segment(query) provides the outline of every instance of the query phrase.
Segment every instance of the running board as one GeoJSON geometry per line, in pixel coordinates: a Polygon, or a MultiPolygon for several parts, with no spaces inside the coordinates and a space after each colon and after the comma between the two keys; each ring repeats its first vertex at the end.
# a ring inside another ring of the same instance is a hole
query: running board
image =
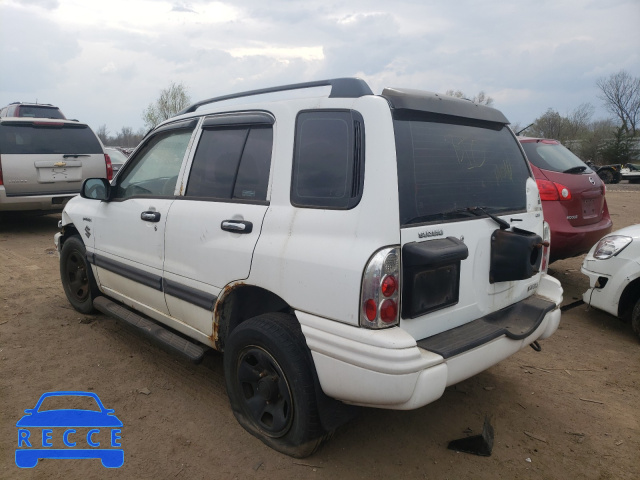
{"type": "Polygon", "coordinates": [[[93,301],[93,306],[98,310],[110,316],[123,321],[132,326],[140,332],[169,350],[185,357],[196,364],[201,361],[204,355],[205,349],[174,333],[160,325],[122,306],[103,296],[98,296],[93,301]]]}

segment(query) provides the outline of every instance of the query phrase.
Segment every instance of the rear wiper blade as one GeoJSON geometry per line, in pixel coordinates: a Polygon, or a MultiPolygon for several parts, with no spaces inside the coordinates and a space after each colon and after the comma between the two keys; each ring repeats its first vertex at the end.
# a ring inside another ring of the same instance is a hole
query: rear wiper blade
{"type": "Polygon", "coordinates": [[[469,212],[467,208],[457,208],[444,212],[440,212],[418,216],[412,218],[407,221],[403,222],[403,225],[408,225],[414,223],[418,223],[455,218],[462,216],[466,217],[470,213],[474,215],[473,212],[469,212]]]}
{"type": "Polygon", "coordinates": [[[490,213],[484,208],[479,206],[469,207],[466,209],[473,214],[479,216],[478,211],[479,211],[488,216],[493,220],[499,225],[501,230],[509,229],[511,225],[506,221],[490,213]]]}
{"type": "Polygon", "coordinates": [[[71,157],[75,158],[82,157],[88,157],[91,155],[87,154],[65,154],[64,153],[63,158],[67,158],[71,157]]]}
{"type": "Polygon", "coordinates": [[[573,167],[562,172],[563,173],[568,174],[577,173],[581,173],[585,171],[588,167],[586,166],[575,166],[577,167],[573,167]]]}

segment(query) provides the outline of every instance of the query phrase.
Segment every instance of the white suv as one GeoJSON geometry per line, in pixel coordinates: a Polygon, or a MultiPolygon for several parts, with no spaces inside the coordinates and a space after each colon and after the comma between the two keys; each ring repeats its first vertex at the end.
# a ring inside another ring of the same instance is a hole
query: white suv
{"type": "Polygon", "coordinates": [[[236,418],[251,433],[276,450],[295,456],[308,456],[358,405],[392,409],[415,409],[439,398],[447,386],[460,382],[554,332],[559,325],[562,290],[559,282],[546,274],[549,230],[544,222],[537,186],[519,144],[500,111],[466,101],[416,90],[388,89],[375,96],[363,80],[349,78],[284,86],[211,99],[193,105],[149,133],[111,184],[103,179],[86,180],[80,197],[67,204],[56,239],[61,258],[61,280],[70,303],[82,313],[97,309],[137,326],[165,345],[198,361],[206,346],[223,352],[227,389],[236,418]]]}

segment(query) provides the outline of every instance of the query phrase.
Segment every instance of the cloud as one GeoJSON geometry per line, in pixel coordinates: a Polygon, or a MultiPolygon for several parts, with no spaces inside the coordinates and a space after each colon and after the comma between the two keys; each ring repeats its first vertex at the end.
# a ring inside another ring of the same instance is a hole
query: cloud
{"type": "Polygon", "coordinates": [[[177,12],[196,13],[196,12],[190,5],[190,4],[182,2],[180,2],[173,5],[171,11],[177,12]]]}

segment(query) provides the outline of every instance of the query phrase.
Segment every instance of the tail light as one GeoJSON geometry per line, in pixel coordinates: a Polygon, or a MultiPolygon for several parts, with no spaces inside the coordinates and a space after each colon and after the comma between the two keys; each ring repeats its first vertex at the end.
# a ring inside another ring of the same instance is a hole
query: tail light
{"type": "Polygon", "coordinates": [[[538,179],[536,182],[539,190],[541,201],[552,201],[563,200],[561,201],[571,200],[572,196],[569,188],[561,184],[551,181],[538,179]]]}
{"type": "Polygon", "coordinates": [[[113,170],[112,163],[108,154],[104,154],[105,159],[106,171],[106,177],[109,182],[113,179],[113,170]]]}
{"type": "Polygon", "coordinates": [[[540,269],[541,273],[547,273],[549,263],[550,249],[550,229],[549,224],[545,221],[543,224],[543,242],[542,259],[540,269]]]}
{"type": "Polygon", "coordinates": [[[367,328],[378,329],[396,325],[399,323],[400,301],[400,252],[399,247],[387,247],[375,253],[368,263],[364,271],[361,290],[360,319],[360,325],[367,328]]]}

